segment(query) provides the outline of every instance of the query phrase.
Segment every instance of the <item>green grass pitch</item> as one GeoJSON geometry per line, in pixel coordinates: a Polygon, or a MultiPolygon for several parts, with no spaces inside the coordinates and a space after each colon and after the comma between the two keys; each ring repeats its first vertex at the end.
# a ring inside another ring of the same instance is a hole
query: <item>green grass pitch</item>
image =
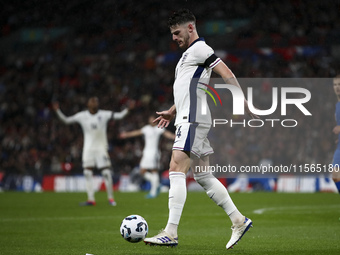
{"type": "Polygon", "coordinates": [[[0,255],[7,255],[11,254],[40,255],[56,254],[61,255],[84,255],[88,253],[96,255],[127,254],[282,254],[340,254],[340,195],[325,193],[305,194],[259,193],[234,193],[230,195],[241,212],[252,219],[254,226],[232,250],[226,250],[225,246],[231,235],[230,221],[222,209],[217,206],[203,192],[189,192],[179,228],[179,244],[177,248],[157,247],[146,246],[143,242],[134,244],[126,242],[120,235],[119,230],[120,224],[124,217],[133,214],[138,214],[144,217],[149,225],[149,236],[157,234],[159,230],[165,226],[168,214],[167,201],[167,194],[161,194],[158,198],[150,200],[144,199],[145,193],[115,193],[117,207],[109,207],[105,192],[96,193],[97,205],[93,207],[79,207],[78,202],[84,201],[85,193],[29,193],[5,192],[0,194],[0,255]]]}

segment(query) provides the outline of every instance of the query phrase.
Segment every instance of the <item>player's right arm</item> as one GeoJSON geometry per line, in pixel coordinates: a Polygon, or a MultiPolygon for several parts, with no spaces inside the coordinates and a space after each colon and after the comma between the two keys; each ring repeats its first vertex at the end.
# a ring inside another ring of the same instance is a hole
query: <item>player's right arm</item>
{"type": "Polygon", "coordinates": [[[333,133],[337,135],[340,133],[340,125],[338,125],[333,128],[333,133]]]}
{"type": "Polygon", "coordinates": [[[143,135],[142,130],[140,129],[138,130],[131,131],[127,132],[124,132],[120,133],[119,137],[122,139],[124,139],[134,137],[143,135]]]}
{"type": "Polygon", "coordinates": [[[120,120],[126,117],[129,112],[134,109],[136,104],[135,100],[129,100],[127,103],[127,109],[126,107],[123,111],[119,112],[113,112],[112,117],[115,120],[120,120]]]}
{"type": "Polygon", "coordinates": [[[59,104],[58,102],[53,102],[52,105],[52,107],[56,113],[58,117],[63,123],[67,124],[71,124],[76,122],[75,115],[68,117],[64,115],[60,109],[59,104]]]}
{"type": "Polygon", "coordinates": [[[160,112],[156,112],[159,116],[152,122],[158,122],[158,127],[161,128],[167,127],[171,121],[175,118],[176,112],[176,106],[174,105],[168,110],[160,112]]]}

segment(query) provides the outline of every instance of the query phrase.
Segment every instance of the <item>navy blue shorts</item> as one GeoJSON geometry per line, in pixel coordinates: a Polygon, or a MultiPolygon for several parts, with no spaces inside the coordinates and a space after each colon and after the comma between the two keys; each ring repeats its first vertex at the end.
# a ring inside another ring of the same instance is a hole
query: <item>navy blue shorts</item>
{"type": "Polygon", "coordinates": [[[333,167],[336,166],[340,168],[340,148],[336,149],[336,150],[333,157],[333,161],[332,163],[333,167]]]}

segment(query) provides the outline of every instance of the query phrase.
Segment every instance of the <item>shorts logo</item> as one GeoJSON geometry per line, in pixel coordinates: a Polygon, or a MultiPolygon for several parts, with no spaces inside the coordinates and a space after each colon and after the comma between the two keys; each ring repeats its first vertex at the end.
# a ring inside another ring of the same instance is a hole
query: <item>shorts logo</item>
{"type": "MultiPolygon", "coordinates": [[[[247,87],[248,97],[245,97],[241,88],[231,84],[217,84],[213,87],[201,82],[197,82],[203,85],[212,91],[216,95],[220,102],[222,107],[222,102],[219,95],[214,88],[216,88],[219,89],[226,89],[230,91],[232,95],[233,103],[233,115],[244,115],[245,111],[245,106],[244,99],[247,98],[248,102],[249,111],[254,114],[261,116],[269,115],[275,112],[278,106],[278,100],[279,96],[277,87],[272,87],[272,104],[271,108],[266,110],[261,110],[254,107],[253,100],[253,87],[247,87]]],[[[287,106],[292,104],[296,106],[305,116],[310,116],[312,115],[306,108],[303,104],[307,103],[311,99],[311,95],[310,91],[304,88],[296,87],[281,87],[281,115],[284,116],[288,114],[286,110],[287,106]],[[289,98],[288,95],[293,93],[296,94],[302,94],[298,97],[293,97],[289,98]]],[[[213,94],[204,88],[198,87],[200,89],[206,92],[213,100],[216,107],[217,104],[213,94]]],[[[206,100],[202,100],[202,106],[201,104],[202,114],[206,114],[207,104],[206,100]]]]}
{"type": "Polygon", "coordinates": [[[181,136],[181,127],[183,126],[180,126],[177,131],[176,135],[179,139],[181,136]]]}
{"type": "MultiPolygon", "coordinates": [[[[200,84],[205,86],[211,90],[217,97],[222,107],[222,104],[223,106],[221,99],[219,95],[215,89],[209,85],[201,82],[197,82],[200,84]]],[[[199,89],[200,89],[206,92],[213,100],[215,104],[216,107],[217,105],[216,101],[212,93],[207,90],[208,89],[198,88],[199,89]]]]}

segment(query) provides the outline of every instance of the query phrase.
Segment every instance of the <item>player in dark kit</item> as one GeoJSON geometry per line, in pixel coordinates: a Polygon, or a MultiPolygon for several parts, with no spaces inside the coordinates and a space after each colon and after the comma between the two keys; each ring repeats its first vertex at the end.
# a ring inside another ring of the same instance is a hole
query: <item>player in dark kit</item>
{"type": "Polygon", "coordinates": [[[333,79],[333,83],[334,91],[337,97],[338,101],[336,104],[336,111],[335,116],[337,124],[338,125],[333,128],[333,133],[334,133],[339,136],[338,137],[337,144],[337,148],[334,154],[333,160],[332,165],[333,163],[333,171],[332,176],[333,180],[335,183],[339,193],[340,193],[340,74],[333,79]]]}

